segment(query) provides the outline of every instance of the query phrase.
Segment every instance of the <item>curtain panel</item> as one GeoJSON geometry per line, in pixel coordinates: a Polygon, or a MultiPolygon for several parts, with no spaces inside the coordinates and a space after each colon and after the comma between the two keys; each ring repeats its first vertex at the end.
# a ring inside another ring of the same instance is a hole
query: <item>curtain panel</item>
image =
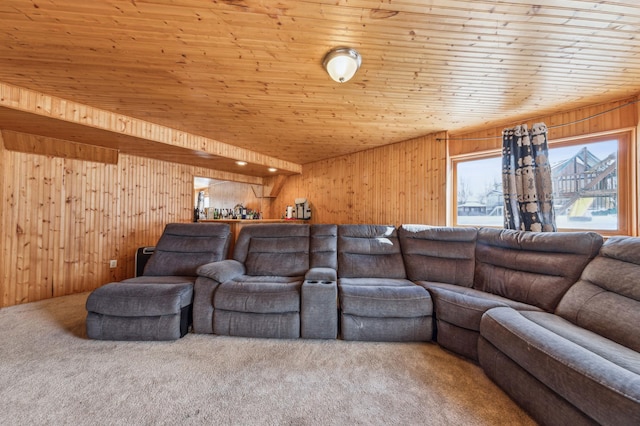
{"type": "Polygon", "coordinates": [[[543,123],[535,123],[530,132],[526,124],[503,130],[502,171],[504,202],[504,228],[511,229],[542,232],[557,231],[553,203],[551,171],[548,155],[547,126],[543,123]]]}

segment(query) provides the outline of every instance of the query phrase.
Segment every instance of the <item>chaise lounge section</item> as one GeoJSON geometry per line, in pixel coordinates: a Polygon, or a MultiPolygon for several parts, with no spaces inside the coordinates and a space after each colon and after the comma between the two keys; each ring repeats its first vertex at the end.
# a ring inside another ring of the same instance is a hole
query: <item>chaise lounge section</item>
{"type": "Polygon", "coordinates": [[[110,340],[173,340],[181,338],[187,333],[192,322],[193,285],[197,277],[197,269],[200,265],[226,258],[230,241],[230,226],[225,224],[187,224],[173,223],[166,226],[153,254],[147,263],[142,276],[118,282],[109,283],[93,291],[86,301],[87,316],[86,323],[88,337],[93,339],[110,340]]]}

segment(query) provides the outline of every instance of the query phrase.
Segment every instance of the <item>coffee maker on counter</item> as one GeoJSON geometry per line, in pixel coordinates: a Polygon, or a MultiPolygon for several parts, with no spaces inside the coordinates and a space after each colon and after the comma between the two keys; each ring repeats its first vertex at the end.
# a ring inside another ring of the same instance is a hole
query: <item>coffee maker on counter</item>
{"type": "Polygon", "coordinates": [[[302,219],[304,220],[311,219],[311,210],[308,202],[306,198],[295,198],[295,212],[294,217],[297,219],[302,219]]]}

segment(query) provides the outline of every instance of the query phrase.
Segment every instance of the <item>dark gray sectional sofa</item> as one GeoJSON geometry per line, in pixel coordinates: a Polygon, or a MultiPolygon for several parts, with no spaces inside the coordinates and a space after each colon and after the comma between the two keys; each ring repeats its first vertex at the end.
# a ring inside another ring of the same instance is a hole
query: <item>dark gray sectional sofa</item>
{"type": "MultiPolygon", "coordinates": [[[[280,275],[289,267],[295,272],[302,303],[290,309],[299,313],[300,324],[317,324],[319,330],[327,326],[332,332],[314,335],[323,338],[336,338],[335,327],[339,325],[339,337],[346,340],[401,341],[436,341],[445,348],[479,363],[487,374],[538,421],[544,424],[640,424],[640,238],[612,238],[603,245],[603,237],[593,232],[561,233],[534,233],[484,228],[460,228],[405,225],[398,227],[379,225],[301,225],[309,229],[309,249],[297,242],[295,248],[286,241],[289,237],[279,229],[270,244],[254,250],[281,252],[279,260],[264,254],[257,275],[248,267],[242,270],[242,281],[264,282],[273,270],[280,275]],[[323,270],[319,287],[327,290],[323,298],[304,294],[305,274],[314,274],[313,267],[323,270]],[[311,236],[324,226],[323,263],[313,265],[319,247],[311,236]]],[[[213,319],[225,305],[217,301],[218,293],[210,289],[215,286],[233,287],[233,282],[220,283],[230,277],[221,275],[222,264],[202,266],[196,283],[194,318],[200,317],[199,306],[205,306],[206,315],[196,322],[195,332],[217,333],[220,326],[213,319]],[[202,292],[198,289],[205,283],[209,290],[202,292]]],[[[254,305],[257,322],[268,321],[269,315],[252,297],[261,298],[257,293],[242,299],[242,306],[254,305]]],[[[236,334],[263,337],[275,337],[254,327],[254,332],[236,334]]],[[[241,244],[234,257],[241,264],[245,250],[241,244]]],[[[286,337],[307,337],[298,331],[299,323],[286,337]]],[[[221,334],[235,334],[226,325],[221,334]]]]}
{"type": "Polygon", "coordinates": [[[264,224],[243,227],[232,258],[199,266],[193,290],[193,332],[257,337],[330,339],[388,341],[436,341],[439,345],[480,365],[486,374],[541,424],[574,425],[587,424],[640,425],[640,238],[616,237],[603,242],[602,236],[591,232],[561,233],[536,233],[484,228],[433,227],[424,225],[350,225],[264,224]]]}

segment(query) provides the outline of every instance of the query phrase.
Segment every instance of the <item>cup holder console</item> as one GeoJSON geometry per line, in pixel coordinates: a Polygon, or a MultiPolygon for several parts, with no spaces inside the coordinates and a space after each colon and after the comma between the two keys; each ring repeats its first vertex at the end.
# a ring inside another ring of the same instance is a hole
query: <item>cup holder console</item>
{"type": "Polygon", "coordinates": [[[317,339],[333,339],[337,338],[338,329],[337,298],[337,280],[331,280],[331,276],[327,279],[312,279],[304,280],[301,290],[301,316],[300,320],[301,332],[300,334],[302,338],[317,339]]]}

